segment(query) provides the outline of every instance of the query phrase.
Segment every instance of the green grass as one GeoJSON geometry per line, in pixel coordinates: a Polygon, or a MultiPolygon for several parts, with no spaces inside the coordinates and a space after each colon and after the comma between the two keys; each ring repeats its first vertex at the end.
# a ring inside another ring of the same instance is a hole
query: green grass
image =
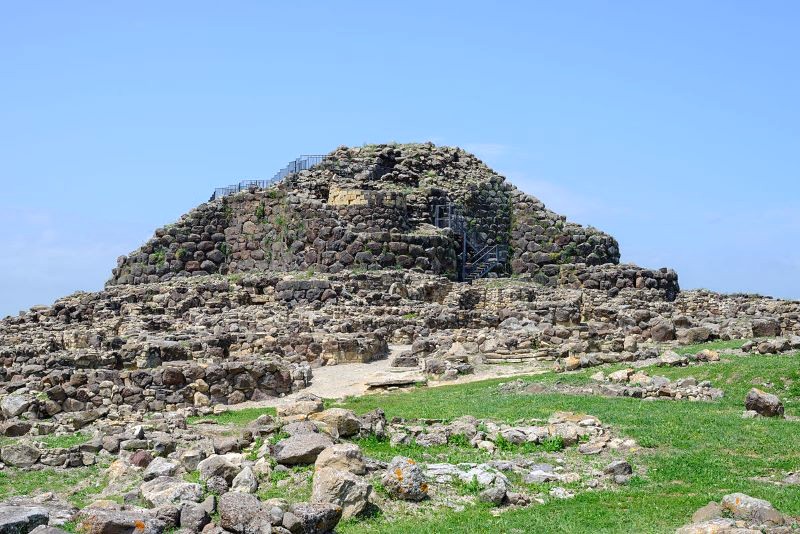
{"type": "Polygon", "coordinates": [[[297,466],[292,468],[291,473],[286,471],[272,471],[269,482],[261,484],[256,495],[262,500],[277,498],[285,499],[291,503],[309,501],[312,491],[312,478],[314,466],[311,465],[307,466],[297,466]],[[295,479],[288,484],[280,487],[277,483],[291,478],[295,479]]]}
{"type": "MultiPolygon", "coordinates": [[[[691,513],[712,500],[718,500],[727,493],[742,492],[771,501],[782,513],[800,515],[800,491],[756,480],[755,477],[780,478],[788,472],[800,469],[800,422],[770,419],[741,419],[744,397],[750,388],[756,386],[777,394],[785,403],[787,415],[800,415],[800,356],[727,356],[725,362],[680,368],[654,368],[647,371],[674,379],[689,376],[710,381],[725,391],[725,398],[716,402],[661,401],[649,402],[635,399],[553,394],[499,394],[496,380],[367,396],[347,400],[342,406],[362,413],[381,406],[388,416],[453,419],[466,414],[511,422],[525,418],[544,418],[562,409],[597,416],[618,435],[635,438],[644,449],[630,458],[637,474],[632,483],[617,490],[583,491],[571,500],[552,500],[545,504],[507,511],[495,517],[486,507],[474,506],[460,512],[442,511],[429,516],[403,518],[392,521],[345,522],[338,531],[345,533],[375,532],[390,533],[412,532],[670,533],[690,520],[691,513]]],[[[525,378],[530,381],[585,383],[597,368],[566,374],[546,374],[525,378]]],[[[383,459],[393,453],[418,457],[425,453],[410,449],[391,449],[385,442],[361,443],[364,449],[383,459]]],[[[439,451],[428,449],[435,457],[439,451]]]]}
{"type": "Polygon", "coordinates": [[[743,339],[739,339],[737,340],[721,340],[703,343],[701,344],[687,345],[682,347],[678,347],[673,350],[680,354],[695,354],[701,350],[706,349],[718,351],[729,349],[739,349],[748,341],[743,339]]]}
{"type": "Polygon", "coordinates": [[[95,466],[62,470],[50,468],[35,471],[27,471],[8,468],[0,472],[0,500],[15,495],[33,495],[40,492],[49,491],[68,496],[69,501],[79,507],[83,507],[92,502],[105,486],[105,478],[101,472],[101,468],[95,466]]]}
{"type": "Polygon", "coordinates": [[[63,435],[51,435],[34,438],[43,444],[47,449],[64,448],[71,448],[86,443],[89,439],[89,435],[79,432],[78,433],[63,435]]]}
{"type": "Polygon", "coordinates": [[[275,408],[247,408],[239,410],[229,410],[217,415],[199,416],[194,416],[187,418],[187,424],[192,425],[205,421],[212,421],[218,424],[222,425],[245,426],[252,421],[265,414],[275,416],[276,412],[275,408]]]}

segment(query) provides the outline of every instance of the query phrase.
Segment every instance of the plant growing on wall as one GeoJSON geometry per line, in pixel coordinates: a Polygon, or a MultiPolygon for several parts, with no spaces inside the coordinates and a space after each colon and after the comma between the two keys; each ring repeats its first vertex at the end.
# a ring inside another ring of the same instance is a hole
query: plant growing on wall
{"type": "Polygon", "coordinates": [[[152,259],[155,264],[160,267],[165,264],[165,260],[166,254],[164,248],[158,247],[160,248],[156,249],[152,255],[152,259]]]}

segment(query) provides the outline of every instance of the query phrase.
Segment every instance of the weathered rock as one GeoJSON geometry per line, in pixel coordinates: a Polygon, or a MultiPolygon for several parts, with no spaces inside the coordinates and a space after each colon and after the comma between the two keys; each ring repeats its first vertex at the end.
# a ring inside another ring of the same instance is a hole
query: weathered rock
{"type": "Polygon", "coordinates": [[[668,351],[660,356],[658,360],[658,364],[662,366],[682,366],[688,364],[688,357],[678,354],[673,351],[668,351]]]}
{"type": "Polygon", "coordinates": [[[210,521],[209,513],[202,504],[192,503],[184,503],[181,509],[179,524],[181,528],[187,529],[194,532],[200,532],[210,521]]]}
{"type": "Polygon", "coordinates": [[[748,393],[745,400],[746,409],[754,411],[763,416],[768,417],[782,417],[784,414],[784,407],[780,400],[776,395],[770,394],[756,388],[752,388],[748,393]]]}
{"type": "Polygon", "coordinates": [[[258,489],[258,482],[252,469],[248,466],[245,466],[234,479],[231,484],[231,491],[236,492],[255,493],[258,489]]]}
{"type": "Polygon", "coordinates": [[[240,470],[240,465],[236,464],[227,456],[214,454],[199,462],[198,467],[201,480],[207,480],[212,477],[219,476],[231,483],[240,470]]]}
{"type": "Polygon", "coordinates": [[[140,487],[140,493],[143,500],[151,506],[156,507],[171,504],[176,504],[182,501],[199,502],[202,500],[203,492],[202,488],[199,484],[187,482],[170,477],[162,476],[143,483],[140,487]]]}
{"type": "Polygon", "coordinates": [[[505,487],[501,486],[491,486],[483,490],[479,494],[479,501],[486,502],[498,506],[505,500],[507,491],[505,487]]]}
{"type": "Polygon", "coordinates": [[[0,402],[0,410],[6,419],[16,417],[26,412],[30,408],[34,401],[34,399],[27,395],[11,394],[4,397],[0,402]]]}
{"type": "Polygon", "coordinates": [[[315,462],[315,471],[327,468],[343,471],[347,471],[356,475],[364,475],[366,472],[366,466],[362,452],[358,445],[351,443],[344,443],[340,444],[335,444],[325,449],[320,453],[315,462]]]}
{"type": "Polygon", "coordinates": [[[763,524],[770,525],[782,525],[784,522],[784,517],[778,511],[774,509],[771,503],[765,500],[754,498],[742,493],[736,493],[723,496],[721,503],[722,507],[733,515],[734,519],[741,519],[759,525],[763,524]]]}
{"type": "Polygon", "coordinates": [[[158,477],[170,477],[176,474],[179,466],[175,463],[164,458],[158,457],[153,459],[142,474],[142,478],[144,481],[148,481],[158,477]]]}
{"type": "Polygon", "coordinates": [[[19,467],[23,468],[31,466],[37,462],[41,456],[41,452],[35,447],[26,443],[17,443],[0,448],[0,457],[4,463],[15,467],[19,467]]]}
{"type": "Polygon", "coordinates": [[[162,534],[166,527],[164,522],[152,516],[147,509],[133,508],[123,510],[119,509],[89,508],[82,509],[77,515],[76,520],[79,531],[83,534],[162,534]]]}
{"type": "Polygon", "coordinates": [[[248,493],[230,492],[220,496],[218,507],[220,518],[220,526],[226,530],[238,534],[270,534],[272,530],[270,513],[254,495],[248,493]]]}
{"type": "Polygon", "coordinates": [[[382,483],[389,495],[396,499],[412,501],[419,501],[428,497],[428,485],[422,470],[416,462],[409,458],[397,456],[390,463],[382,479],[382,483]]]}
{"type": "Polygon", "coordinates": [[[331,408],[318,413],[311,414],[310,419],[325,423],[332,432],[335,437],[350,437],[358,434],[361,428],[360,421],[352,411],[340,408],[331,408]]]}
{"type": "Polygon", "coordinates": [[[47,525],[49,518],[49,513],[46,508],[38,506],[18,506],[2,504],[0,507],[0,534],[27,534],[37,527],[43,525],[47,525]]]}
{"type": "Polygon", "coordinates": [[[311,501],[331,503],[341,506],[343,518],[353,517],[363,512],[367,507],[372,490],[372,486],[360,477],[348,471],[342,471],[331,468],[315,469],[313,481],[313,487],[311,501]]]}
{"type": "Polygon", "coordinates": [[[277,408],[277,415],[280,417],[296,416],[298,415],[305,416],[323,411],[324,407],[322,399],[310,393],[301,393],[295,400],[277,408]]]}
{"type": "Polygon", "coordinates": [[[292,534],[326,534],[332,532],[342,517],[342,510],[339,506],[329,503],[298,503],[291,506],[289,510],[283,517],[283,526],[289,530],[292,534]]]}
{"type": "Polygon", "coordinates": [[[333,445],[333,440],[329,437],[325,435],[313,433],[292,436],[281,441],[276,444],[274,456],[277,462],[284,465],[304,465],[314,463],[320,453],[326,448],[333,445]]]}
{"type": "Polygon", "coordinates": [[[632,467],[627,461],[623,460],[617,460],[612,462],[605,467],[603,471],[605,474],[614,476],[617,475],[629,475],[633,473],[632,467]]]}
{"type": "Polygon", "coordinates": [[[186,470],[186,471],[191,472],[198,470],[200,462],[206,458],[206,454],[202,451],[195,449],[189,449],[182,453],[179,458],[181,463],[186,470]]]}

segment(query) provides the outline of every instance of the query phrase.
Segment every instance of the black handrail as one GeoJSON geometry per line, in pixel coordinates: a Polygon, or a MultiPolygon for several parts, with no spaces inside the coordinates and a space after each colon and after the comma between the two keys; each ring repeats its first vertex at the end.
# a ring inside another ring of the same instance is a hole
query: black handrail
{"type": "Polygon", "coordinates": [[[497,266],[506,264],[507,259],[508,247],[504,245],[492,245],[486,244],[485,239],[475,228],[471,228],[461,208],[451,203],[436,205],[434,211],[434,225],[440,228],[449,228],[462,239],[462,250],[460,256],[459,281],[471,281],[484,276],[497,266]]]}

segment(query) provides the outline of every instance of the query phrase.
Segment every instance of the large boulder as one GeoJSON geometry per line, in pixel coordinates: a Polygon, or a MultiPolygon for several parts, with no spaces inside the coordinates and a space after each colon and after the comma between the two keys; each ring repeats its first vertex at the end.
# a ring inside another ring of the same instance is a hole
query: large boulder
{"type": "Polygon", "coordinates": [[[208,511],[202,504],[192,503],[184,503],[181,508],[179,521],[181,528],[186,529],[192,532],[200,532],[210,521],[208,511]]]}
{"type": "Polygon", "coordinates": [[[304,393],[300,394],[292,401],[282,406],[277,407],[277,415],[280,417],[305,416],[315,413],[322,412],[324,408],[323,400],[319,397],[310,393],[304,393]]]}
{"type": "Polygon", "coordinates": [[[320,453],[326,448],[333,445],[333,441],[329,436],[317,433],[307,433],[292,436],[281,441],[276,444],[274,456],[277,462],[284,465],[305,465],[314,463],[320,453]]]}
{"type": "Polygon", "coordinates": [[[325,449],[320,453],[315,462],[315,470],[330,468],[341,471],[346,471],[358,475],[364,475],[366,472],[366,466],[362,452],[358,445],[351,443],[342,443],[333,445],[325,449]]]}
{"type": "Polygon", "coordinates": [[[753,337],[774,337],[780,335],[781,331],[780,325],[777,319],[771,318],[760,318],[758,319],[753,319],[751,322],[752,333],[753,337]]]}
{"type": "Polygon", "coordinates": [[[372,490],[372,486],[362,478],[347,471],[342,471],[331,468],[323,468],[315,471],[311,501],[316,502],[332,503],[342,507],[342,518],[349,518],[360,514],[367,508],[372,490]]]}
{"type": "Polygon", "coordinates": [[[332,532],[342,517],[342,510],[340,506],[330,503],[298,503],[291,506],[288,512],[285,513],[283,519],[283,526],[293,534],[324,534],[332,532]]]}
{"type": "Polygon", "coordinates": [[[671,321],[664,319],[660,319],[650,326],[650,335],[653,341],[659,342],[670,341],[676,339],[676,333],[675,326],[671,321]]]}
{"type": "Polygon", "coordinates": [[[29,467],[36,463],[41,456],[41,452],[35,447],[26,443],[18,443],[0,448],[0,459],[7,464],[16,467],[29,467]]]}
{"type": "Polygon", "coordinates": [[[122,509],[86,507],[76,515],[77,529],[82,534],[162,534],[166,528],[165,522],[155,517],[147,510],[139,508],[122,509]]]}
{"type": "Polygon", "coordinates": [[[331,408],[321,412],[312,414],[309,419],[320,421],[325,423],[335,437],[350,437],[358,434],[361,429],[361,424],[354,412],[341,408],[331,408]]]}
{"type": "Polygon", "coordinates": [[[8,419],[19,416],[28,410],[34,402],[33,398],[27,395],[15,394],[11,394],[4,397],[0,403],[0,410],[4,416],[8,419]]]}
{"type": "Polygon", "coordinates": [[[200,475],[200,479],[204,481],[216,476],[223,477],[229,485],[241,469],[240,455],[235,457],[232,455],[220,455],[214,454],[199,462],[198,468],[200,475]]]}
{"type": "Polygon", "coordinates": [[[176,463],[161,457],[157,457],[151,461],[145,470],[142,477],[145,482],[159,477],[170,477],[176,474],[179,465],[176,463]]]}
{"type": "Polygon", "coordinates": [[[249,493],[255,493],[258,489],[258,482],[252,468],[246,465],[233,480],[231,484],[231,491],[249,493]]]}
{"type": "Polygon", "coordinates": [[[731,513],[734,519],[742,520],[759,525],[781,525],[785,522],[782,514],[773,508],[772,504],[765,500],[759,499],[740,493],[736,493],[723,496],[721,503],[722,507],[731,513]]]}
{"type": "Polygon", "coordinates": [[[149,506],[156,507],[171,504],[177,504],[184,501],[193,502],[200,502],[203,496],[203,492],[202,488],[199,484],[187,482],[175,478],[163,476],[143,483],[140,487],[140,493],[142,498],[149,506]]]}
{"type": "Polygon", "coordinates": [[[780,400],[776,395],[767,393],[757,388],[752,388],[748,393],[745,400],[746,409],[754,411],[763,416],[768,417],[782,417],[784,414],[784,407],[780,400]]]}
{"type": "Polygon", "coordinates": [[[423,471],[415,461],[409,458],[397,456],[390,463],[382,479],[382,483],[389,495],[396,499],[411,501],[420,501],[424,499],[428,496],[428,485],[423,471]]]}
{"type": "Polygon", "coordinates": [[[270,534],[272,530],[270,513],[257,497],[249,493],[229,492],[222,495],[219,500],[218,509],[220,520],[219,526],[228,531],[238,534],[270,534]]]}
{"type": "Polygon", "coordinates": [[[49,517],[49,513],[46,508],[38,506],[17,506],[4,504],[0,506],[0,534],[27,534],[38,526],[48,524],[49,517]]]}

